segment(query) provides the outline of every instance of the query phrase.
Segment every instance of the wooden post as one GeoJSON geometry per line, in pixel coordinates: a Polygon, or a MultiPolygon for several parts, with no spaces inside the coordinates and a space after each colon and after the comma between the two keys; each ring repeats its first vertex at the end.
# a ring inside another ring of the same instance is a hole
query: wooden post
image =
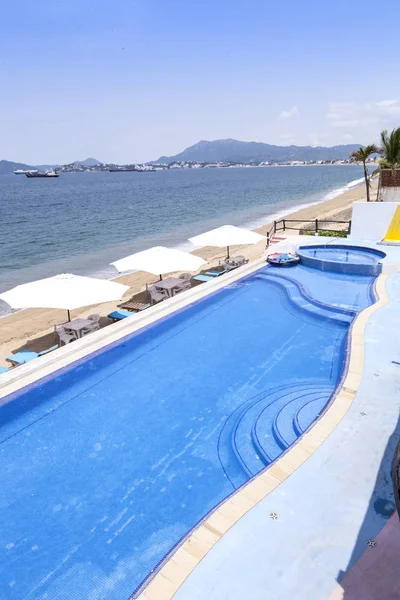
{"type": "Polygon", "coordinates": [[[285,231],[286,227],[286,223],[285,219],[281,220],[283,221],[283,231],[285,231]]]}
{"type": "Polygon", "coordinates": [[[348,235],[352,234],[351,233],[351,228],[352,222],[350,219],[349,224],[348,231],[348,235]]]}
{"type": "Polygon", "coordinates": [[[318,219],[315,219],[315,233],[318,233],[319,229],[318,228],[318,219]]]}
{"type": "Polygon", "coordinates": [[[276,227],[277,223],[275,219],[274,222],[274,232],[275,234],[277,230],[276,227]]]}

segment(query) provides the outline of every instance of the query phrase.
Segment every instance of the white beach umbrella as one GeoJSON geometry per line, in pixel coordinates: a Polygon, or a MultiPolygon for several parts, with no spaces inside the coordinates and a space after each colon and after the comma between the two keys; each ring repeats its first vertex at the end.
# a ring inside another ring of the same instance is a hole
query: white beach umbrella
{"type": "Polygon", "coordinates": [[[254,244],[263,240],[266,240],[266,237],[253,231],[229,225],[225,225],[194,237],[188,239],[194,246],[201,247],[208,246],[227,247],[227,256],[229,259],[229,247],[232,245],[241,245],[254,244]]]}
{"type": "Polygon", "coordinates": [[[20,285],[7,292],[0,294],[0,298],[14,309],[23,308],[53,308],[64,309],[68,311],[68,319],[70,319],[70,310],[88,305],[119,300],[130,287],[116,282],[69,274],[61,274],[52,277],[25,284],[20,285]]]}
{"type": "Polygon", "coordinates": [[[131,255],[111,263],[120,272],[131,270],[138,270],[148,272],[157,275],[162,279],[162,275],[168,273],[175,271],[195,271],[207,262],[203,259],[192,254],[175,249],[159,246],[157,246],[131,255]]]}

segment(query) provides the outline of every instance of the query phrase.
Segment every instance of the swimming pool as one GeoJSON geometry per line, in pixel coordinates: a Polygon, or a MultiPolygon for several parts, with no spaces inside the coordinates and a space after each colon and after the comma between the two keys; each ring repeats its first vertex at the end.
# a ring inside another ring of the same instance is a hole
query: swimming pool
{"type": "Polygon", "coordinates": [[[233,284],[65,370],[11,398],[0,407],[1,474],[0,505],[2,512],[0,597],[8,600],[86,598],[93,600],[126,600],[177,543],[214,507],[280,455],[320,415],[338,384],[343,370],[348,329],[355,315],[373,301],[373,277],[324,273],[298,265],[286,275],[267,267],[233,284]]]}
{"type": "Polygon", "coordinates": [[[301,259],[302,264],[319,270],[369,275],[378,275],[382,270],[382,266],[379,261],[387,255],[383,252],[369,248],[335,244],[328,245],[313,245],[300,247],[298,253],[301,259]]]}

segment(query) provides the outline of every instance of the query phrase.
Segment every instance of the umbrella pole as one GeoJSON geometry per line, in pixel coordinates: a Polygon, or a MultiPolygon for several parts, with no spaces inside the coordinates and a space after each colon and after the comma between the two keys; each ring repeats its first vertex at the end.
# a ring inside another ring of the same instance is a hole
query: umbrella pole
{"type": "Polygon", "coordinates": [[[229,247],[228,245],[227,247],[227,258],[229,259],[230,258],[229,247]]]}
{"type": "Polygon", "coordinates": [[[162,281],[162,274],[160,274],[159,277],[159,281],[162,281]]]}
{"type": "Polygon", "coordinates": [[[68,317],[68,322],[72,321],[71,320],[70,311],[71,310],[67,309],[68,317]]]}

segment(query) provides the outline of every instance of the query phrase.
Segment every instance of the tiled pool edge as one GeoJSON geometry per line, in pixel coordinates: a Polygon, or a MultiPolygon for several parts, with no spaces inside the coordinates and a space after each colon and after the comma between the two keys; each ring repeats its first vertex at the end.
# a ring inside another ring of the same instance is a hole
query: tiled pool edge
{"type": "Polygon", "coordinates": [[[381,274],[376,281],[376,303],[367,308],[358,315],[351,328],[349,343],[348,368],[341,387],[333,401],[318,421],[301,437],[297,443],[280,458],[216,508],[177,548],[155,574],[153,578],[148,580],[140,589],[131,596],[131,600],[171,600],[190,574],[222,536],[253,507],[284,481],[314,453],[338,425],[349,409],[361,382],[364,365],[364,334],[366,325],[371,314],[386,304],[389,300],[386,290],[387,275],[381,274]]]}

